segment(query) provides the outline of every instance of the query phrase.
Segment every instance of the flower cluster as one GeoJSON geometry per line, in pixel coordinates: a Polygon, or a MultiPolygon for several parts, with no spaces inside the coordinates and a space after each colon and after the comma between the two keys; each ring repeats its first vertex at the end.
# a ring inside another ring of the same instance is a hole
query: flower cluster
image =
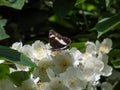
{"type": "MultiPolygon", "coordinates": [[[[17,42],[13,44],[11,48],[23,53],[27,56],[34,62],[35,62],[37,66],[33,71],[31,74],[31,77],[27,80],[23,81],[21,86],[18,87],[13,84],[10,80],[5,80],[0,82],[0,85],[3,85],[3,86],[4,88],[4,90],[12,90],[96,90],[98,85],[99,86],[105,90],[107,90],[103,88],[107,86],[105,85],[111,86],[107,84],[106,85],[107,81],[102,84],[101,85],[99,81],[102,75],[107,77],[111,75],[112,73],[112,67],[108,65],[108,54],[112,48],[112,43],[111,39],[107,38],[100,43],[101,42],[97,41],[94,43],[89,41],[85,43],[86,47],[85,52],[82,52],[75,47],[73,47],[70,49],[53,51],[52,49],[51,51],[51,47],[49,44],[45,44],[42,42],[38,40],[36,41],[31,45],[23,45],[22,42],[17,42]],[[4,87],[6,85],[4,85],[2,84],[7,83],[8,87],[4,87]]],[[[29,71],[29,67],[16,64],[17,70],[13,70],[12,68],[11,72],[18,71],[29,71]]],[[[3,90],[3,89],[0,89],[1,90],[3,90]]]]}

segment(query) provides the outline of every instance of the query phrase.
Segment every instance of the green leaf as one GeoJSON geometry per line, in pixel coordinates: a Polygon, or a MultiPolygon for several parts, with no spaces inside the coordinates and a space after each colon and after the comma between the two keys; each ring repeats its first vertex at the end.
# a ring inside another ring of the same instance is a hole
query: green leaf
{"type": "Polygon", "coordinates": [[[32,67],[36,67],[36,64],[32,62],[30,58],[29,58],[23,54],[19,52],[16,50],[14,50],[4,46],[0,46],[0,57],[4,58],[2,59],[5,60],[15,63],[28,66],[32,67]]]}
{"type": "Polygon", "coordinates": [[[96,28],[98,32],[98,38],[102,35],[106,33],[116,27],[120,24],[120,14],[118,14],[109,18],[105,18],[98,22],[95,27],[96,27],[96,28]]]}
{"type": "Polygon", "coordinates": [[[120,58],[120,49],[113,49],[109,54],[110,57],[119,58],[120,58]]]}
{"type": "Polygon", "coordinates": [[[0,40],[7,39],[5,38],[9,38],[9,35],[6,34],[4,27],[7,21],[6,19],[0,19],[0,40]]]}
{"type": "Polygon", "coordinates": [[[7,21],[6,19],[0,19],[0,27],[2,27],[6,25],[7,21]]]}
{"type": "Polygon", "coordinates": [[[29,74],[31,73],[24,71],[17,71],[12,73],[9,75],[9,76],[13,83],[17,85],[18,86],[20,86],[24,80],[30,79],[29,78],[29,74]]]}
{"type": "Polygon", "coordinates": [[[77,6],[85,2],[87,0],[77,0],[75,4],[75,6],[77,6]]]}
{"type": "Polygon", "coordinates": [[[111,61],[111,62],[115,68],[120,69],[120,59],[116,59],[118,60],[111,61]]]}
{"type": "Polygon", "coordinates": [[[72,9],[74,5],[76,0],[55,0],[53,7],[56,15],[60,20],[64,18],[67,13],[72,9]]]}
{"type": "Polygon", "coordinates": [[[57,23],[64,26],[68,28],[73,28],[75,27],[68,22],[64,20],[59,20],[58,17],[57,17],[54,15],[50,17],[49,20],[51,22],[57,23]]]}
{"type": "Polygon", "coordinates": [[[72,43],[71,42],[70,47],[75,47],[80,50],[84,50],[85,46],[85,42],[79,42],[77,43],[72,43]]]}
{"type": "Polygon", "coordinates": [[[15,9],[22,9],[23,5],[24,7],[25,0],[0,0],[0,6],[4,6],[11,7],[15,9]]]}
{"type": "Polygon", "coordinates": [[[8,65],[0,64],[0,79],[3,79],[7,77],[9,73],[9,66],[8,65]]]}
{"type": "Polygon", "coordinates": [[[113,2],[113,0],[105,0],[106,7],[110,7],[110,6],[113,2]]]}

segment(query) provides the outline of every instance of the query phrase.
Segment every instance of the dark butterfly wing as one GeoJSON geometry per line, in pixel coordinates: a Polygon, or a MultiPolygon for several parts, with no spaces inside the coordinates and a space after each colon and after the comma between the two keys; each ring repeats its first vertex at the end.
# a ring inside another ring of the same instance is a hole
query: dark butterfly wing
{"type": "Polygon", "coordinates": [[[61,36],[60,34],[52,30],[49,31],[49,35],[50,45],[51,45],[53,50],[59,50],[68,48],[68,46],[71,42],[71,40],[69,38],[61,36]]]}

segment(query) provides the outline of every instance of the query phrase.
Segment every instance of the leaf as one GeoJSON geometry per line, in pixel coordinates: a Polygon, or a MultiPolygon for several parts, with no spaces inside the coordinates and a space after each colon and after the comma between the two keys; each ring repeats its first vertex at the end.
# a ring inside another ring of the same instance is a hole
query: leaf
{"type": "Polygon", "coordinates": [[[64,20],[60,20],[54,15],[50,17],[49,20],[51,22],[57,23],[64,26],[68,28],[74,28],[74,26],[68,22],[64,20]]]}
{"type": "Polygon", "coordinates": [[[0,6],[4,6],[11,7],[15,9],[22,9],[22,7],[23,7],[26,0],[0,0],[0,6]]]}
{"type": "Polygon", "coordinates": [[[114,28],[120,24],[120,14],[118,14],[109,18],[105,18],[98,22],[95,27],[96,27],[96,28],[98,32],[98,38],[102,35],[106,33],[114,28]]]}
{"type": "Polygon", "coordinates": [[[120,69],[120,59],[116,59],[118,60],[111,61],[111,62],[115,68],[120,69]]]}
{"type": "Polygon", "coordinates": [[[4,58],[2,59],[5,60],[15,63],[28,66],[32,67],[36,67],[36,64],[32,62],[30,58],[29,58],[23,54],[19,52],[16,50],[14,50],[4,46],[0,46],[0,57],[4,58]]]}
{"type": "Polygon", "coordinates": [[[7,20],[5,19],[0,19],[0,27],[2,27],[6,25],[7,20]]]}
{"type": "Polygon", "coordinates": [[[76,0],[55,0],[53,7],[56,15],[60,20],[63,19],[66,14],[72,9],[74,5],[76,0]]]}
{"type": "Polygon", "coordinates": [[[113,0],[105,0],[106,7],[110,7],[110,6],[113,2],[113,0]]]}
{"type": "Polygon", "coordinates": [[[6,78],[9,73],[9,66],[8,65],[0,64],[0,79],[2,79],[6,78]]]}
{"type": "Polygon", "coordinates": [[[12,72],[9,76],[13,83],[17,85],[18,86],[20,86],[24,80],[30,79],[29,78],[29,74],[31,73],[24,71],[15,71],[17,72],[12,72]]]}
{"type": "Polygon", "coordinates": [[[75,4],[75,6],[77,6],[85,2],[87,0],[77,0],[75,4]]]}
{"type": "Polygon", "coordinates": [[[6,19],[0,19],[0,40],[7,39],[5,38],[9,38],[9,35],[6,34],[4,27],[7,21],[6,19]]]}
{"type": "Polygon", "coordinates": [[[85,42],[79,42],[77,43],[72,43],[71,42],[70,47],[75,47],[80,50],[83,50],[85,47],[85,42]]]}
{"type": "Polygon", "coordinates": [[[120,49],[113,49],[109,54],[110,57],[119,58],[120,58],[120,54],[119,56],[120,52],[120,49]]]}

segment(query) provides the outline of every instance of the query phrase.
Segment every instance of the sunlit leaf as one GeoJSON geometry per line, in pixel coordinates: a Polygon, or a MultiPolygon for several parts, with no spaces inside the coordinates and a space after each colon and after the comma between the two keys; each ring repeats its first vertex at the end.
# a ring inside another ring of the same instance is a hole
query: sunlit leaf
{"type": "Polygon", "coordinates": [[[112,5],[113,0],[105,0],[106,7],[110,7],[111,3],[112,5]]]}
{"type": "Polygon", "coordinates": [[[4,27],[7,21],[6,19],[0,19],[0,40],[7,39],[5,38],[9,38],[9,35],[6,34],[4,27]]]}
{"type": "Polygon", "coordinates": [[[7,77],[9,73],[9,69],[8,65],[0,64],[0,79],[3,79],[7,77]]]}
{"type": "Polygon", "coordinates": [[[22,9],[22,7],[23,7],[26,0],[0,0],[0,6],[4,6],[11,7],[15,9],[22,9]]]}
{"type": "Polygon", "coordinates": [[[75,6],[79,5],[87,0],[77,0],[75,4],[75,6]]]}
{"type": "Polygon", "coordinates": [[[96,28],[98,32],[98,38],[102,35],[106,33],[114,28],[120,24],[120,14],[117,14],[117,15],[107,18],[105,18],[98,22],[95,27],[96,27],[96,28]]]}
{"type": "Polygon", "coordinates": [[[28,57],[21,53],[17,51],[4,46],[0,46],[0,57],[4,58],[2,59],[5,60],[15,63],[28,66],[33,67],[35,67],[37,65],[31,61],[32,60],[28,58],[28,57]]]}
{"type": "Polygon", "coordinates": [[[79,42],[77,43],[72,43],[71,42],[70,47],[75,47],[80,50],[83,50],[85,47],[85,42],[79,42]]]}

